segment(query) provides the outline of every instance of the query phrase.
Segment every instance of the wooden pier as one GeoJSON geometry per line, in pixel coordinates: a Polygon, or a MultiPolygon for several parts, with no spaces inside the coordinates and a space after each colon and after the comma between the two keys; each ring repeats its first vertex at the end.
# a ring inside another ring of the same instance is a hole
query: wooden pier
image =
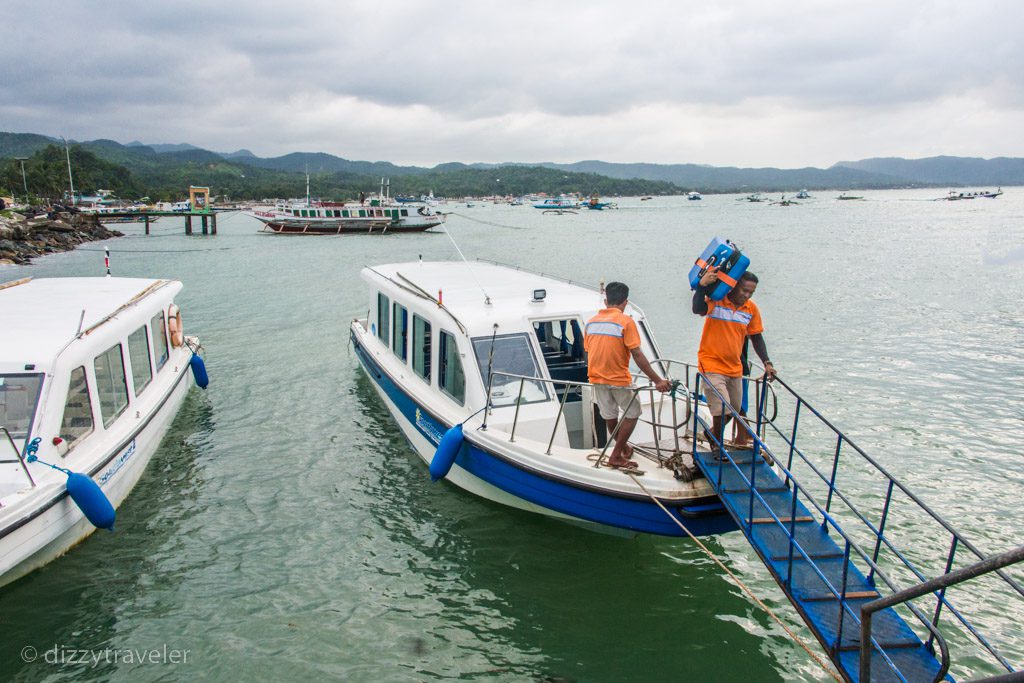
{"type": "Polygon", "coordinates": [[[145,234],[150,234],[150,228],[151,218],[168,216],[185,218],[185,235],[193,235],[193,217],[200,218],[201,231],[203,235],[217,235],[217,213],[210,211],[125,211],[123,212],[106,212],[98,215],[101,222],[106,218],[135,218],[145,223],[145,234]]]}

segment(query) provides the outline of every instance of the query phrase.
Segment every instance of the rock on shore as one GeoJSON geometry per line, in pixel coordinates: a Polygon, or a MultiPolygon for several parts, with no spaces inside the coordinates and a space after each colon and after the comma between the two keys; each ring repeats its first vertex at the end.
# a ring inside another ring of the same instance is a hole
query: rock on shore
{"type": "Polygon", "coordinates": [[[0,265],[27,264],[36,256],[71,250],[83,243],[123,236],[122,232],[109,230],[99,222],[98,216],[78,213],[54,212],[49,214],[33,218],[27,218],[20,214],[0,215],[0,265]]]}

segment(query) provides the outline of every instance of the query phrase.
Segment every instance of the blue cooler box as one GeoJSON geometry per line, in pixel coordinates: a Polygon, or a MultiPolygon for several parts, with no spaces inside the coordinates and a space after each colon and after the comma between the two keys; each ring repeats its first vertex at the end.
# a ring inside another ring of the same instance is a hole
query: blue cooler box
{"type": "Polygon", "coordinates": [[[722,300],[734,286],[749,266],[750,260],[730,241],[720,237],[715,237],[704,250],[691,269],[689,274],[690,288],[696,290],[700,279],[710,267],[716,266],[720,268],[718,283],[709,291],[709,298],[714,301],[722,300]]]}

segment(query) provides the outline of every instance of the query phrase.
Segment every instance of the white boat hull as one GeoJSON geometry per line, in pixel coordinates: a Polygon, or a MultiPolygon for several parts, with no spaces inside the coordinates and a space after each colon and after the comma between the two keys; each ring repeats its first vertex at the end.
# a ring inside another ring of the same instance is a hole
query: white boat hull
{"type": "MultiPolygon", "coordinates": [[[[22,504],[3,510],[5,519],[0,538],[0,586],[10,583],[57,558],[82,541],[96,530],[66,493],[63,483],[45,484],[22,504]]],[[[176,370],[180,374],[161,406],[133,437],[103,459],[104,464],[90,474],[116,509],[133,489],[167,432],[194,381],[186,362],[176,370]]]]}
{"type": "MultiPolygon", "coordinates": [[[[454,464],[445,478],[457,486],[475,495],[504,505],[561,519],[574,521],[588,525],[593,523],[537,505],[513,495],[484,481],[456,464],[454,464]]],[[[427,439],[394,403],[383,388],[367,373],[371,383],[405,437],[419,456],[428,466],[437,448],[437,444],[427,439]]]]}

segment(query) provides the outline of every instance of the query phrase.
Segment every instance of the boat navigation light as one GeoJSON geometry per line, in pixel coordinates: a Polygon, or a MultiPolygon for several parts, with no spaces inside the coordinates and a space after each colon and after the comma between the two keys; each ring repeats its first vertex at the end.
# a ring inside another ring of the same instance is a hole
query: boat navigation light
{"type": "Polygon", "coordinates": [[[533,297],[532,302],[540,302],[544,300],[546,296],[546,289],[534,289],[533,292],[533,297]]]}

